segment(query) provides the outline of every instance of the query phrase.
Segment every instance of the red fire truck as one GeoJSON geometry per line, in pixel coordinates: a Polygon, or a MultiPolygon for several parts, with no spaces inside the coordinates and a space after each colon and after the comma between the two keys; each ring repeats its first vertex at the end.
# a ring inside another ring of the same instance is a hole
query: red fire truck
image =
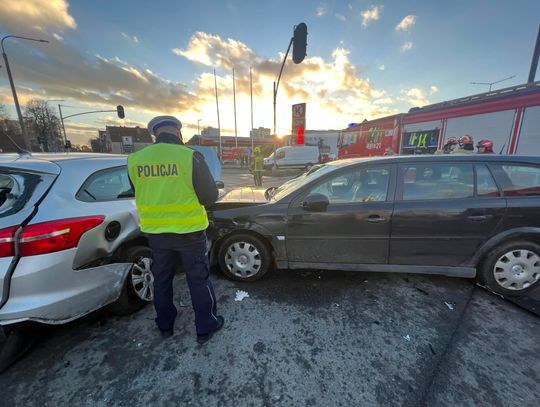
{"type": "Polygon", "coordinates": [[[494,152],[504,154],[540,155],[540,81],[439,103],[420,108],[413,108],[407,113],[364,122],[356,126],[352,126],[342,132],[339,145],[339,158],[356,157],[364,157],[384,154],[387,147],[391,147],[395,152],[403,155],[412,154],[432,154],[443,146],[445,140],[452,136],[458,138],[463,135],[470,135],[476,144],[479,140],[490,139],[494,144],[494,152]],[[381,129],[376,137],[369,137],[370,129],[381,129]],[[380,140],[374,144],[373,139],[380,140]]]}
{"type": "Polygon", "coordinates": [[[403,114],[391,116],[385,117],[378,119],[349,125],[349,127],[341,132],[338,141],[338,158],[366,157],[383,155],[388,148],[397,153],[399,146],[399,136],[400,126],[403,114]]]}

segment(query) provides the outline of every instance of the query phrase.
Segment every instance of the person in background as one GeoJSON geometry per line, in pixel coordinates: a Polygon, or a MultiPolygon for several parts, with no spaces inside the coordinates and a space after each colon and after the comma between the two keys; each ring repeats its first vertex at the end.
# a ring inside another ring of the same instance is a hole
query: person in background
{"type": "Polygon", "coordinates": [[[454,137],[451,137],[447,138],[444,144],[442,149],[438,150],[437,150],[435,154],[451,154],[454,149],[459,145],[458,140],[454,137]]]}
{"type": "Polygon", "coordinates": [[[474,148],[474,143],[473,138],[469,135],[462,135],[458,140],[459,147],[451,152],[451,154],[473,154],[475,153],[474,148]]]}
{"type": "Polygon", "coordinates": [[[134,189],[136,206],[138,210],[141,230],[147,235],[153,258],[152,271],[154,279],[154,306],[157,314],[155,321],[163,337],[171,337],[173,333],[177,310],[173,302],[173,281],[180,259],[183,264],[194,310],[197,342],[201,344],[206,342],[224,326],[224,317],[217,315],[217,302],[213,287],[209,277],[209,263],[207,253],[206,229],[209,223],[205,208],[213,204],[218,199],[218,191],[214,180],[202,155],[183,144],[181,132],[182,123],[174,116],[157,116],[148,123],[148,131],[156,136],[156,140],[154,144],[128,156],[128,167],[129,177],[134,189]]]}
{"type": "Polygon", "coordinates": [[[248,147],[247,152],[247,157],[246,155],[247,160],[247,164],[248,168],[252,166],[252,160],[253,152],[251,148],[252,147],[248,147]]]}
{"type": "Polygon", "coordinates": [[[253,170],[254,180],[255,186],[262,186],[263,161],[262,153],[260,147],[255,147],[254,152],[254,156],[252,170],[253,170]]]}
{"type": "Polygon", "coordinates": [[[388,147],[385,149],[384,156],[392,156],[397,155],[392,148],[393,147],[388,147]]]}
{"type": "Polygon", "coordinates": [[[487,139],[485,139],[478,142],[476,148],[477,146],[477,150],[478,154],[494,154],[494,153],[493,149],[494,145],[492,141],[487,139]]]}

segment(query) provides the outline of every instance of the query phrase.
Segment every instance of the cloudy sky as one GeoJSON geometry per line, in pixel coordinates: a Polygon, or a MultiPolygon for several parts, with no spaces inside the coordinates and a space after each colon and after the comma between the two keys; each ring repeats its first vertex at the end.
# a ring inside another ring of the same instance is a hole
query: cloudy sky
{"type": "MultiPolygon", "coordinates": [[[[0,36],[11,34],[48,39],[48,44],[7,39],[5,45],[21,102],[34,98],[65,100],[64,115],[95,109],[108,109],[122,103],[126,108],[126,119],[122,121],[106,114],[77,117],[66,121],[68,136],[75,143],[84,143],[107,124],[144,125],[156,114],[175,114],[184,124],[184,136],[189,137],[197,132],[197,119],[202,126],[217,126],[213,69],[217,72],[222,134],[234,135],[232,68],[236,74],[238,135],[247,137],[250,128],[249,65],[253,68],[254,126],[272,127],[272,83],[276,77],[294,25],[304,21],[308,27],[308,56],[301,65],[287,63],[278,96],[278,134],[290,133],[291,103],[307,102],[307,129],[337,129],[346,127],[348,123],[406,111],[410,108],[481,92],[488,87],[471,85],[470,81],[491,82],[513,75],[517,76],[496,87],[508,86],[526,82],[540,14],[540,2],[536,0],[497,1],[491,0],[461,0],[442,2],[429,0],[377,1],[350,0],[318,1],[178,0],[92,0],[0,0],[0,36]]],[[[7,77],[3,66],[0,70],[0,100],[15,118],[7,77]]]]}

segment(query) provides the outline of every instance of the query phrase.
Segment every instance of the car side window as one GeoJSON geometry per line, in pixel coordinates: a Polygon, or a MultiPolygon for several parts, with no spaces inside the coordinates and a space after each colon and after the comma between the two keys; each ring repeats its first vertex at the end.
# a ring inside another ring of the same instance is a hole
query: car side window
{"type": "Polygon", "coordinates": [[[285,158],[285,154],[286,155],[284,150],[280,150],[282,151],[278,151],[276,155],[276,159],[281,159],[285,158]]]}
{"type": "Polygon", "coordinates": [[[476,165],[477,189],[477,197],[499,197],[499,191],[494,179],[486,165],[476,165]]]}
{"type": "Polygon", "coordinates": [[[521,165],[494,165],[493,167],[495,176],[498,182],[502,187],[505,197],[536,196],[540,195],[540,168],[535,166],[521,165]]]}
{"type": "Polygon", "coordinates": [[[84,183],[77,194],[77,199],[87,202],[108,201],[130,198],[134,198],[134,192],[129,181],[127,167],[123,166],[99,171],[91,175],[84,183]]]}
{"type": "Polygon", "coordinates": [[[330,203],[350,203],[373,202],[381,202],[387,200],[388,189],[390,177],[390,167],[373,167],[371,168],[358,168],[332,177],[312,189],[308,194],[318,193],[327,196],[330,203]]]}
{"type": "Polygon", "coordinates": [[[403,194],[403,200],[424,200],[447,199],[472,198],[474,194],[474,176],[472,164],[434,164],[427,163],[423,164],[407,164],[402,167],[401,172],[401,178],[403,194]]]}

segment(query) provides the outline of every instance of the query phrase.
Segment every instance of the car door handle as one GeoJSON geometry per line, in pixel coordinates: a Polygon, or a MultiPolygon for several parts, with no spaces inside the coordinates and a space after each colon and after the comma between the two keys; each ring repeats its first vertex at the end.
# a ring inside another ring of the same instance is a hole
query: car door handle
{"type": "Polygon", "coordinates": [[[492,217],[489,215],[471,215],[467,217],[468,220],[477,222],[481,222],[486,220],[490,217],[492,217]]]}
{"type": "Polygon", "coordinates": [[[382,217],[378,215],[371,215],[365,219],[371,223],[381,223],[386,221],[386,218],[382,217]]]}

